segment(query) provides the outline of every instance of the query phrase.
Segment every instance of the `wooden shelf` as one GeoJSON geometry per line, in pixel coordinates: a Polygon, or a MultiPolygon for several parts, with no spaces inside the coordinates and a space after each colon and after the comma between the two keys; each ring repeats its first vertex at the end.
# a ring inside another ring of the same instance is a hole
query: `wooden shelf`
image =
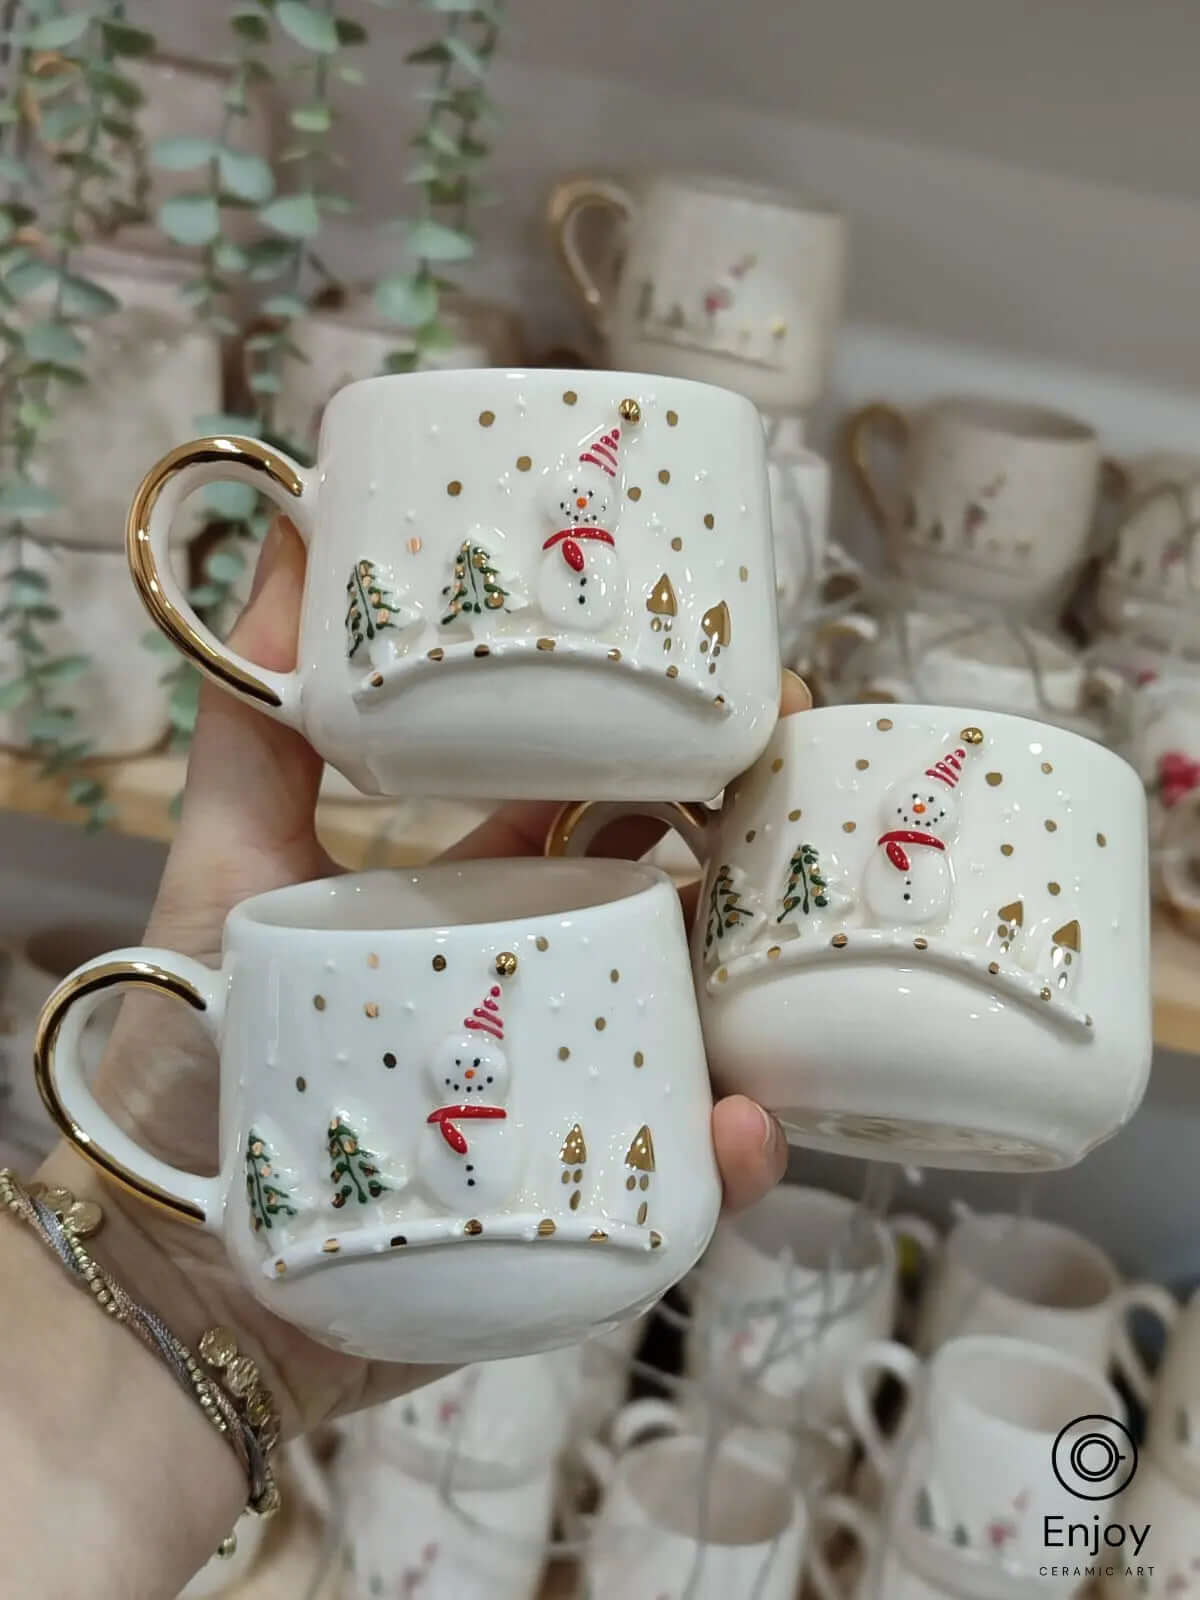
{"type": "MultiPolygon", "coordinates": [[[[486,805],[444,801],[398,802],[322,798],[318,811],[318,833],[331,854],[347,868],[414,865],[430,859],[473,828],[486,813],[486,805]]],[[[1157,908],[1153,925],[1155,1042],[1164,1048],[1200,1055],[1200,940],[1188,936],[1157,908]]],[[[183,785],[184,759],[180,755],[158,754],[97,766],[117,811],[114,830],[125,835],[166,842],[172,837],[171,801],[183,785]]],[[[33,762],[0,752],[0,807],[65,822],[77,822],[79,814],[68,804],[62,782],[38,778],[33,762]]]]}

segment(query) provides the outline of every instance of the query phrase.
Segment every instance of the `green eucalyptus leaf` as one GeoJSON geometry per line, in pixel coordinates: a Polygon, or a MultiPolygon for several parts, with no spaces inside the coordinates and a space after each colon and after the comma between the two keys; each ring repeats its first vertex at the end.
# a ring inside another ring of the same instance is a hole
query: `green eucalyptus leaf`
{"type": "Polygon", "coordinates": [[[111,116],[103,116],[100,121],[101,128],[110,138],[119,143],[136,145],[140,139],[140,133],[135,123],[119,117],[111,116]]]}
{"type": "Polygon", "coordinates": [[[86,9],[49,18],[40,22],[25,33],[22,42],[25,48],[37,51],[54,51],[59,50],[77,41],[86,32],[91,20],[91,15],[86,9]]]}
{"type": "Polygon", "coordinates": [[[444,42],[439,41],[411,51],[404,58],[406,63],[412,65],[446,65],[450,60],[450,54],[444,42]]]}
{"type": "Polygon", "coordinates": [[[246,352],[252,354],[273,350],[279,344],[279,336],[274,333],[263,332],[249,336],[243,341],[243,347],[246,352]]]}
{"type": "Polygon", "coordinates": [[[165,233],[174,241],[185,246],[203,246],[219,236],[221,229],[219,210],[216,201],[210,194],[190,193],[170,197],[161,206],[158,215],[159,223],[165,233]]]}
{"type": "Polygon", "coordinates": [[[486,77],[488,69],[488,61],[476,53],[466,42],[456,35],[447,35],[445,42],[447,50],[455,63],[462,69],[478,79],[486,77]]]}
{"type": "Polygon", "coordinates": [[[198,705],[199,677],[191,675],[176,682],[173,686],[169,701],[171,723],[176,727],[189,731],[194,727],[198,705]]]}
{"type": "Polygon", "coordinates": [[[321,192],[316,195],[319,209],[323,212],[338,215],[344,215],[352,213],[354,209],[354,204],[348,197],[332,192],[321,192]]]}
{"type": "Polygon", "coordinates": [[[309,191],[281,197],[259,211],[259,218],[265,225],[290,238],[313,238],[320,232],[320,219],[314,196],[309,191]]]}
{"type": "Polygon", "coordinates": [[[20,121],[20,112],[15,103],[10,100],[0,101],[0,124],[11,124],[20,121]]]}
{"type": "Polygon", "coordinates": [[[240,520],[251,514],[256,504],[256,491],[247,484],[229,482],[209,484],[205,490],[205,501],[217,515],[227,520],[240,520]]]}
{"type": "Polygon", "coordinates": [[[208,576],[215,582],[222,585],[231,585],[239,579],[245,570],[246,562],[242,553],[235,548],[227,546],[212,554],[207,563],[206,570],[208,576]]]}
{"type": "Polygon", "coordinates": [[[68,787],[67,796],[70,803],[79,806],[91,806],[103,800],[106,791],[101,783],[93,778],[81,778],[73,781],[68,787]]]}
{"type": "Polygon", "coordinates": [[[230,18],[232,28],[241,38],[260,43],[266,43],[270,37],[269,25],[260,8],[242,5],[234,8],[230,18]]]}
{"type": "Polygon", "coordinates": [[[9,217],[6,213],[0,212],[0,243],[7,242],[13,235],[15,231],[14,225],[9,217]]]}
{"type": "Polygon", "coordinates": [[[102,285],[80,274],[63,272],[60,281],[62,310],[68,315],[89,318],[107,316],[121,309],[120,299],[102,285]]]}
{"type": "Polygon", "coordinates": [[[27,735],[34,744],[49,743],[57,744],[67,735],[74,731],[74,711],[67,708],[56,708],[30,718],[26,728],[27,735]]]}
{"type": "Polygon", "coordinates": [[[268,163],[259,156],[222,146],[217,155],[219,176],[223,188],[239,198],[255,204],[261,204],[269,200],[274,192],[274,176],[268,163]]]}
{"type": "Polygon", "coordinates": [[[422,145],[429,150],[453,161],[458,159],[461,153],[460,144],[456,139],[437,126],[430,126],[420,137],[422,145]]]}
{"type": "MultiPolygon", "coordinates": [[[[199,584],[188,591],[188,599],[196,609],[206,609],[224,601],[226,597],[225,588],[212,584],[199,584]]],[[[170,650],[174,652],[175,646],[169,645],[170,650]]],[[[163,638],[162,634],[156,637],[163,638]]]]}
{"type": "Polygon", "coordinates": [[[49,361],[68,366],[80,363],[86,354],[86,347],[70,328],[53,319],[32,324],[25,332],[24,343],[26,352],[33,361],[49,361]]]}
{"type": "Polygon", "coordinates": [[[0,487],[0,515],[16,518],[30,518],[42,515],[59,508],[59,501],[51,492],[41,486],[28,481],[12,480],[0,487]]]}
{"type": "Polygon", "coordinates": [[[429,219],[423,219],[410,225],[407,231],[407,247],[414,256],[431,261],[460,261],[469,259],[474,253],[474,242],[469,235],[429,219]]]}
{"type": "Polygon", "coordinates": [[[204,435],[218,434],[239,436],[252,435],[258,426],[256,418],[252,415],[221,412],[197,416],[193,422],[197,433],[204,435]]]}
{"type": "Polygon", "coordinates": [[[90,64],[87,70],[88,82],[96,92],[114,100],[123,107],[130,110],[137,109],[143,104],[145,96],[138,84],[111,67],[90,64]]]}
{"type": "Polygon", "coordinates": [[[206,317],[205,326],[222,337],[235,337],[240,331],[240,326],[234,319],[219,313],[214,313],[206,317]]]}
{"type": "MultiPolygon", "coordinates": [[[[140,643],[150,653],[174,656],[176,652],[173,642],[156,629],[152,629],[142,635],[140,643]]],[[[195,605],[194,598],[189,593],[189,597],[195,605]]]]}
{"type": "Polygon", "coordinates": [[[388,354],[384,362],[385,372],[396,374],[408,373],[414,371],[418,363],[419,353],[415,348],[409,349],[397,349],[388,354]]]}
{"type": "Polygon", "coordinates": [[[429,159],[422,159],[410,166],[405,175],[405,182],[412,184],[422,184],[438,178],[440,174],[440,169],[438,165],[429,159]]]}
{"type": "Polygon", "coordinates": [[[306,50],[322,54],[334,54],[338,48],[338,33],[334,21],[330,16],[299,0],[278,0],[275,13],[281,27],[306,50]]]}
{"type": "Polygon", "coordinates": [[[277,394],[281,388],[281,381],[278,374],[266,371],[251,374],[247,380],[249,389],[254,393],[269,394],[277,394]]]}
{"type": "Polygon", "coordinates": [[[335,27],[339,44],[344,47],[351,47],[364,44],[368,41],[368,34],[366,29],[359,21],[345,17],[340,17],[335,20],[335,27]]]}
{"type": "Polygon", "coordinates": [[[245,272],[249,265],[249,258],[243,248],[227,238],[217,240],[213,247],[213,262],[219,271],[237,274],[245,272]]]}
{"type": "Polygon", "coordinates": [[[150,149],[150,159],[153,164],[166,170],[183,171],[195,169],[207,165],[217,153],[218,147],[216,140],[207,137],[179,135],[155,140],[150,149]]]}
{"type": "Polygon", "coordinates": [[[86,374],[76,367],[49,362],[37,362],[31,364],[27,370],[27,376],[35,380],[57,382],[72,388],[87,388],[88,380],[86,374]]]}
{"type": "Polygon", "coordinates": [[[337,75],[342,81],[355,86],[360,86],[366,83],[366,76],[362,69],[354,65],[339,65],[336,69],[337,75]]]}
{"type": "Polygon", "coordinates": [[[332,127],[333,115],[331,107],[324,103],[319,103],[298,107],[291,111],[289,120],[294,127],[303,132],[318,133],[326,132],[332,127]]]}
{"type": "Polygon", "coordinates": [[[30,174],[27,166],[22,162],[8,155],[0,155],[0,179],[9,182],[21,184],[28,183],[30,174]]]}
{"type": "Polygon", "coordinates": [[[90,114],[87,106],[67,103],[47,110],[41,117],[40,133],[45,143],[54,144],[68,140],[89,124],[90,114]]]}
{"type": "Polygon", "coordinates": [[[25,579],[13,574],[9,577],[5,592],[7,605],[17,611],[28,611],[44,604],[45,588],[29,582],[25,579]]]}
{"type": "Polygon", "coordinates": [[[91,658],[83,653],[54,658],[41,663],[34,669],[40,681],[65,682],[77,678],[92,667],[91,658]]]}
{"type": "Polygon", "coordinates": [[[33,685],[29,679],[23,677],[14,679],[0,685],[0,712],[12,711],[27,701],[32,692],[33,685]]]}
{"type": "Polygon", "coordinates": [[[435,321],[430,321],[415,330],[414,336],[420,352],[433,352],[452,348],[460,342],[460,336],[445,324],[435,321]]]}
{"type": "Polygon", "coordinates": [[[153,34],[144,29],[136,27],[121,19],[105,18],[100,21],[104,42],[113,55],[131,57],[146,56],[154,51],[156,42],[153,34]]]}
{"type": "Polygon", "coordinates": [[[18,419],[22,426],[33,431],[40,430],[52,421],[55,414],[53,408],[38,399],[30,397],[23,400],[18,408],[18,419]]]}
{"type": "Polygon", "coordinates": [[[292,265],[296,250],[296,245],[282,239],[266,239],[247,246],[246,253],[249,263],[248,274],[252,281],[268,281],[278,276],[292,265]]]}
{"type": "Polygon", "coordinates": [[[17,566],[11,570],[8,576],[10,581],[18,581],[29,588],[34,589],[41,593],[46,593],[49,589],[49,581],[43,572],[38,569],[21,566],[17,566]]]}
{"type": "Polygon", "coordinates": [[[263,302],[262,309],[266,315],[288,319],[307,316],[309,308],[304,301],[295,296],[284,294],[270,297],[263,302]]]}
{"type": "Polygon", "coordinates": [[[437,289],[429,279],[396,274],[380,280],[375,289],[375,303],[381,314],[390,321],[404,327],[418,327],[436,316],[438,301],[437,289]]]}
{"type": "MultiPolygon", "coordinates": [[[[118,170],[110,163],[88,151],[65,151],[57,153],[55,157],[56,164],[77,173],[81,178],[106,179],[112,181],[119,177],[118,170]]],[[[81,237],[74,233],[73,240],[78,241],[81,237]]],[[[79,244],[72,242],[72,248],[77,248],[79,244]]]]}

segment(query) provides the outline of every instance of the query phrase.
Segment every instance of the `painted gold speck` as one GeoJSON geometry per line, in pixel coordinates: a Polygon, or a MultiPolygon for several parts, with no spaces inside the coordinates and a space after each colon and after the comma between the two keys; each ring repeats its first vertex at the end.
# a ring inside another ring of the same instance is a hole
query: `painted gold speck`
{"type": "Polygon", "coordinates": [[[748,581],[749,573],[748,568],[744,565],[739,567],[739,580],[744,583],[744,582],[748,581]]]}
{"type": "Polygon", "coordinates": [[[1059,895],[1061,891],[1061,886],[1056,881],[1050,881],[1047,885],[1049,893],[1053,896],[1059,895]]]}
{"type": "Polygon", "coordinates": [[[556,641],[551,638],[544,637],[537,640],[537,649],[540,651],[553,651],[556,646],[556,641]]]}
{"type": "Polygon", "coordinates": [[[368,1002],[364,1004],[364,1013],[367,1018],[372,1019],[378,1018],[380,1009],[378,1004],[374,1002],[368,1002]]]}
{"type": "Polygon", "coordinates": [[[637,1184],[636,1178],[631,1175],[626,1179],[625,1187],[629,1191],[636,1190],[637,1184]]]}
{"type": "Polygon", "coordinates": [[[1011,843],[1003,843],[1000,848],[1003,855],[1010,856],[1013,854],[1014,848],[1011,843]]]}
{"type": "Polygon", "coordinates": [[[777,945],[768,948],[767,955],[768,960],[773,960],[778,959],[781,953],[781,947],[777,945]]]}
{"type": "Polygon", "coordinates": [[[783,759],[776,757],[771,764],[771,770],[773,773],[777,773],[781,771],[783,767],[783,759]]]}
{"type": "Polygon", "coordinates": [[[1048,986],[1044,986],[1040,991],[1040,998],[1044,1001],[1049,1001],[1052,997],[1052,991],[1048,986]]]}
{"type": "Polygon", "coordinates": [[[515,973],[518,967],[518,959],[515,953],[509,951],[499,952],[495,959],[495,968],[498,975],[502,977],[510,977],[515,973]]]}
{"type": "Polygon", "coordinates": [[[627,491],[628,498],[635,502],[641,499],[642,491],[641,486],[631,486],[627,491]]]}
{"type": "Polygon", "coordinates": [[[701,629],[707,640],[712,641],[723,647],[731,642],[731,620],[727,603],[721,600],[717,605],[708,609],[701,617],[701,629]]]}
{"type": "Polygon", "coordinates": [[[879,731],[890,731],[894,725],[892,719],[886,717],[877,719],[876,726],[879,731]]]}
{"type": "Polygon", "coordinates": [[[848,834],[856,832],[856,823],[850,819],[842,823],[842,831],[848,834]]]}
{"type": "Polygon", "coordinates": [[[295,1080],[297,1091],[303,1093],[307,1087],[307,1082],[305,1076],[298,1076],[295,1080]]]}
{"type": "Polygon", "coordinates": [[[444,656],[444,651],[442,647],[435,647],[427,652],[427,658],[432,661],[437,662],[441,661],[444,656]]]}
{"type": "Polygon", "coordinates": [[[335,1237],[330,1237],[325,1240],[322,1246],[322,1252],[330,1254],[337,1253],[340,1249],[340,1241],[335,1237]]]}
{"type": "Polygon", "coordinates": [[[282,1259],[277,1259],[274,1264],[274,1269],[276,1276],[282,1277],[287,1273],[287,1263],[282,1259]]]}
{"type": "Polygon", "coordinates": [[[664,485],[669,484],[671,476],[669,470],[664,468],[658,471],[657,476],[659,482],[664,485]]]}
{"type": "Polygon", "coordinates": [[[367,955],[367,965],[373,969],[377,969],[380,964],[380,959],[378,953],[372,952],[367,955]]]}
{"type": "Polygon", "coordinates": [[[799,820],[802,815],[802,810],[799,808],[791,810],[788,814],[788,821],[794,821],[799,820]]]}
{"type": "Polygon", "coordinates": [[[703,522],[705,527],[710,530],[714,528],[715,524],[715,518],[712,512],[704,514],[703,522]]]}
{"type": "Polygon", "coordinates": [[[486,644],[482,643],[476,645],[473,653],[477,657],[484,657],[490,654],[490,647],[486,644]]]}
{"type": "Polygon", "coordinates": [[[422,539],[418,536],[414,536],[407,539],[406,546],[410,554],[414,555],[420,552],[423,545],[422,539]]]}
{"type": "Polygon", "coordinates": [[[1053,768],[1052,763],[1045,761],[1041,763],[1041,771],[1045,774],[1049,774],[1053,772],[1053,768]]]}
{"type": "Polygon", "coordinates": [[[999,964],[993,961],[988,964],[988,972],[993,975],[999,974],[1000,969],[999,964]]]}
{"type": "MultiPolygon", "coordinates": [[[[632,397],[626,397],[619,402],[618,412],[623,421],[630,423],[638,423],[641,419],[641,407],[639,401],[632,397]]],[[[667,419],[671,426],[675,424],[670,420],[676,415],[672,412],[667,412],[667,419]]]]}
{"type": "Polygon", "coordinates": [[[549,940],[544,936],[537,936],[535,940],[535,946],[537,950],[542,951],[548,950],[549,940]]]}
{"type": "Polygon", "coordinates": [[[374,687],[381,687],[384,681],[382,674],[376,672],[371,675],[370,683],[374,687]]]}
{"type": "Polygon", "coordinates": [[[576,404],[578,397],[574,390],[569,389],[564,392],[562,398],[565,405],[572,406],[576,404]]]}
{"type": "Polygon", "coordinates": [[[1062,926],[1052,934],[1052,944],[1079,953],[1081,949],[1081,929],[1077,919],[1062,926]]]}
{"type": "Polygon", "coordinates": [[[672,549],[678,552],[682,550],[683,546],[682,538],[675,536],[670,542],[672,549]]]}
{"type": "Polygon", "coordinates": [[[756,829],[749,829],[745,835],[745,841],[750,844],[756,836],[756,829]]]}
{"type": "Polygon", "coordinates": [[[617,983],[620,979],[620,974],[619,969],[612,968],[609,975],[611,983],[617,983]]]}
{"type": "Polygon", "coordinates": [[[537,1235],[544,1238],[553,1236],[556,1231],[556,1222],[551,1218],[544,1218],[538,1223],[537,1230],[537,1235]]]}
{"type": "Polygon", "coordinates": [[[595,1018],[594,1025],[596,1031],[604,1031],[606,1024],[606,1019],[602,1016],[595,1018]]]}
{"type": "Polygon", "coordinates": [[[644,1201],[639,1206],[636,1216],[636,1223],[641,1226],[645,1223],[648,1212],[648,1203],[644,1201]]]}
{"type": "Polygon", "coordinates": [[[675,427],[678,423],[678,414],[673,410],[668,410],[665,415],[665,419],[668,426],[675,427]]]}
{"type": "Polygon", "coordinates": [[[679,669],[677,665],[672,664],[666,668],[666,676],[671,679],[678,677],[679,669]]]}
{"type": "Polygon", "coordinates": [[[479,422],[481,426],[486,428],[492,426],[495,420],[495,413],[490,410],[484,410],[479,415],[479,422]]]}
{"type": "Polygon", "coordinates": [[[396,1235],[389,1240],[390,1247],[395,1248],[407,1246],[407,1238],[403,1235],[396,1235]]]}
{"type": "Polygon", "coordinates": [[[856,770],[863,771],[868,769],[870,765],[869,759],[861,758],[855,761],[856,770]]]}
{"type": "Polygon", "coordinates": [[[1097,832],[1096,837],[1097,845],[1102,848],[1107,847],[1107,836],[1102,832],[1097,832]]]}
{"type": "Polygon", "coordinates": [[[652,1249],[660,1248],[662,1241],[662,1237],[657,1231],[651,1230],[649,1237],[650,1245],[652,1249]]]}
{"type": "Polygon", "coordinates": [[[604,1231],[596,1228],[589,1236],[589,1242],[607,1242],[609,1235],[604,1231]]]}
{"type": "Polygon", "coordinates": [[[441,954],[436,954],[432,960],[432,967],[434,971],[440,972],[445,970],[447,965],[447,958],[441,954]]]}
{"type": "Polygon", "coordinates": [[[723,983],[727,981],[728,977],[728,972],[726,967],[720,967],[715,975],[718,982],[723,983]]]}
{"type": "Polygon", "coordinates": [[[1000,785],[1003,781],[1003,774],[998,771],[991,771],[986,774],[986,781],[989,786],[996,787],[1000,785]]]}
{"type": "Polygon", "coordinates": [[[561,1046],[558,1050],[558,1059],[561,1061],[565,1061],[569,1059],[570,1053],[569,1047],[561,1046]]]}
{"type": "Polygon", "coordinates": [[[469,1219],[464,1226],[464,1232],[469,1235],[476,1236],[482,1234],[483,1230],[483,1224],[477,1219],[469,1219]]]}
{"type": "Polygon", "coordinates": [[[452,480],[447,485],[447,492],[449,496],[456,497],[461,494],[463,485],[460,480],[452,480]]]}
{"type": "Polygon", "coordinates": [[[926,938],[922,937],[918,937],[914,939],[914,947],[918,950],[925,950],[928,946],[928,942],[926,938]]]}
{"type": "Polygon", "coordinates": [[[1044,823],[1045,831],[1052,833],[1057,831],[1058,823],[1052,819],[1046,819],[1044,823]]]}
{"type": "Polygon", "coordinates": [[[963,741],[968,744],[977,745],[982,743],[984,736],[982,732],[978,727],[973,726],[969,726],[961,730],[960,736],[963,741]]]}
{"type": "Polygon", "coordinates": [[[316,1010],[323,1011],[326,1009],[326,1000],[324,996],[320,994],[313,995],[313,1005],[316,1010]]]}
{"type": "Polygon", "coordinates": [[[644,1066],[644,1055],[642,1051],[638,1050],[633,1054],[633,1063],[636,1069],[644,1066]]]}
{"type": "Polygon", "coordinates": [[[529,455],[520,455],[516,461],[516,467],[518,471],[525,472],[530,471],[532,463],[529,455]]]}
{"type": "Polygon", "coordinates": [[[646,603],[646,610],[653,615],[676,616],[678,611],[677,597],[669,576],[664,572],[652,589],[646,603]]]}
{"type": "Polygon", "coordinates": [[[833,936],[831,940],[831,945],[835,948],[842,949],[848,944],[848,935],[844,933],[838,933],[833,936]]]}

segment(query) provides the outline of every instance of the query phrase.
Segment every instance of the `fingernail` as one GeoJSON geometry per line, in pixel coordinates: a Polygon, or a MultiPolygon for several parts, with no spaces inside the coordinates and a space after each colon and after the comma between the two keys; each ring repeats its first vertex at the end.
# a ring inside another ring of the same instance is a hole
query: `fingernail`
{"type": "Polygon", "coordinates": [[[811,708],[812,702],[812,695],[808,685],[802,677],[791,669],[784,667],[783,672],[784,678],[790,679],[795,688],[795,692],[806,701],[807,707],[811,708]]]}
{"type": "Polygon", "coordinates": [[[758,1105],[758,1110],[763,1123],[763,1133],[761,1148],[764,1152],[771,1151],[783,1137],[781,1128],[777,1120],[762,1107],[758,1105]]]}

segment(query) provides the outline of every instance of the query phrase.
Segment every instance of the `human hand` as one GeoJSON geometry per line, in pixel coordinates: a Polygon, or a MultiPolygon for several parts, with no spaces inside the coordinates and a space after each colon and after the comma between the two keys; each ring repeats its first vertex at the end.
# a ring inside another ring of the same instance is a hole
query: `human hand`
{"type": "MultiPolygon", "coordinates": [[[[213,964],[219,960],[222,928],[229,910],[248,896],[339,871],[315,837],[315,816],[322,761],[298,734],[206,684],[192,748],[180,825],[167,860],[146,940],[213,964]]],[[[166,1217],[112,1186],[102,1196],[108,1218],[100,1254],[106,1265],[191,1345],[203,1328],[222,1322],[234,1328],[280,1402],[285,1433],[302,1431],[347,1411],[381,1401],[440,1374],[437,1368],[364,1362],[323,1347],[268,1311],[242,1287],[215,1236],[166,1217]]],[[[150,995],[126,999],[96,1086],[116,1116],[138,1141],[172,1164],[193,1171],[211,1171],[217,1142],[217,1073],[211,1048],[190,1016],[150,995]]],[[[251,601],[232,638],[240,653],[267,667],[286,671],[293,663],[304,573],[304,548],[288,524],[278,523],[264,546],[251,601]]],[[[744,1207],[761,1197],[783,1174],[788,1149],[778,1124],[745,1096],[720,1100],[713,1112],[713,1138],[727,1206],[744,1207]]],[[[456,858],[540,855],[557,803],[506,805],[448,853],[456,858]]],[[[99,1178],[74,1151],[57,1151],[42,1176],[79,1194],[99,1192],[99,1178]]],[[[616,853],[641,854],[652,841],[641,825],[631,824],[615,845],[616,853]]],[[[785,714],[810,704],[804,685],[788,674],[782,703],[785,714]]]]}

